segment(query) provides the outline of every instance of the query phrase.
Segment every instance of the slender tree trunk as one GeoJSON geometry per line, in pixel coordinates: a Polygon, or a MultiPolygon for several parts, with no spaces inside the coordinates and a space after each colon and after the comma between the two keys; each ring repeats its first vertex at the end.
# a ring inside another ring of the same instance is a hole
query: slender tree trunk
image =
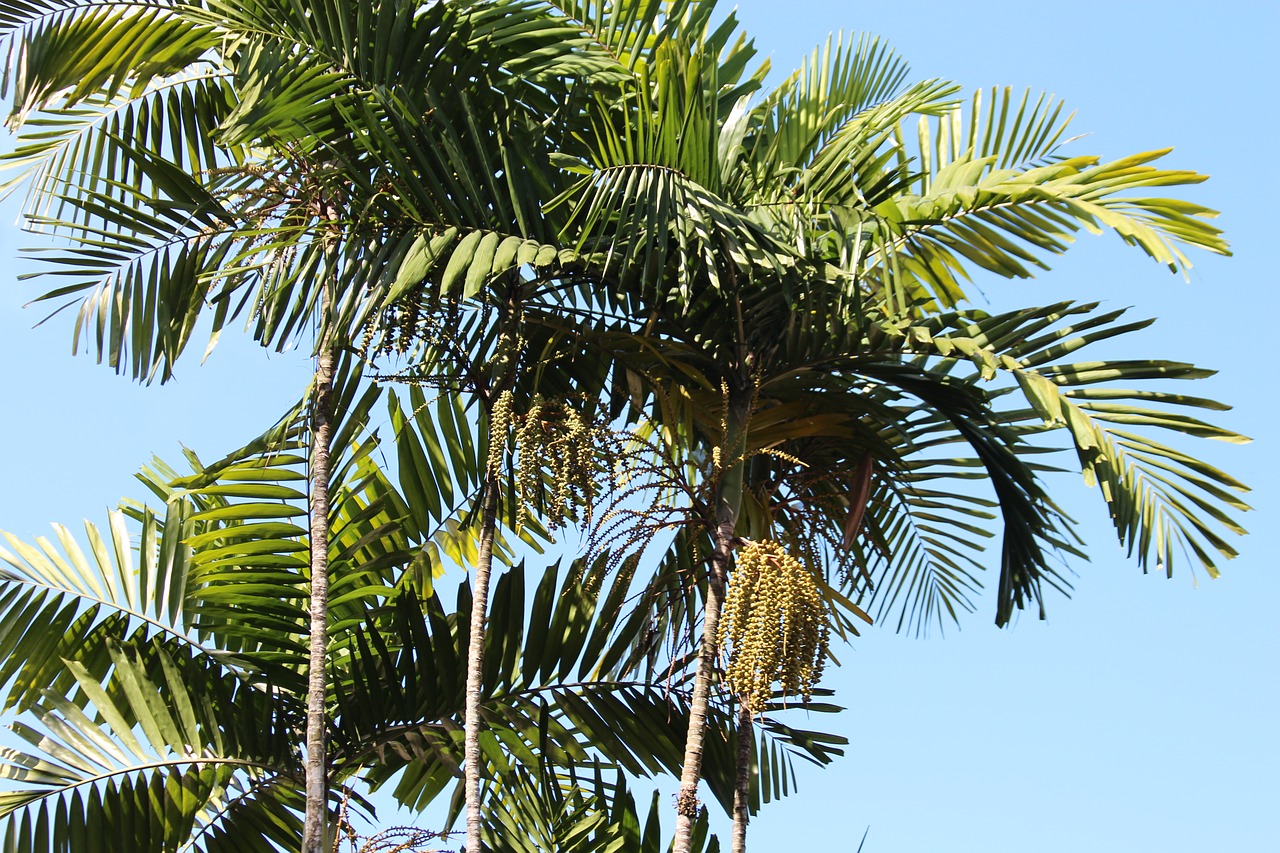
{"type": "MultiPolygon", "coordinates": [[[[500,482],[497,467],[489,463],[496,442],[506,443],[506,435],[495,435],[491,427],[485,452],[486,466],[480,532],[468,640],[468,666],[464,722],[464,778],[467,831],[466,853],[482,853],[480,786],[482,762],[479,745],[484,646],[486,631],[488,593],[497,523],[500,482]]],[[[519,275],[513,272],[509,274],[504,316],[500,319],[503,339],[514,348],[516,342],[510,330],[519,328],[522,314],[519,275]]],[[[489,416],[500,394],[511,386],[518,370],[519,359],[516,352],[508,351],[503,364],[489,389],[485,409],[489,416]]]]}
{"type": "Polygon", "coordinates": [[[735,787],[733,833],[732,831],[732,853],[746,853],[746,835],[749,818],[749,801],[753,731],[753,718],[744,695],[740,695],[739,702],[737,732],[736,782],[735,787]]]}
{"type": "Polygon", "coordinates": [[[488,467],[485,477],[485,495],[482,509],[481,526],[469,629],[468,670],[465,703],[464,766],[467,824],[467,853],[481,853],[481,809],[479,788],[482,762],[479,745],[483,660],[488,591],[497,518],[498,479],[496,471],[488,467]]]}
{"type": "Polygon", "coordinates": [[[325,339],[320,348],[317,358],[312,403],[310,512],[310,603],[309,626],[310,654],[309,658],[305,773],[306,791],[303,853],[327,853],[327,773],[326,742],[327,722],[325,713],[327,644],[330,447],[333,415],[332,385],[334,366],[333,346],[325,339]]]}
{"type": "MultiPolygon", "coordinates": [[[[693,827],[699,811],[698,788],[701,776],[705,727],[712,676],[718,653],[716,637],[726,590],[727,580],[743,487],[744,465],[739,457],[723,474],[717,493],[715,547],[710,563],[707,600],[703,618],[703,630],[694,685],[677,808],[676,833],[672,853],[691,853],[693,827]]],[[[731,392],[726,425],[734,456],[740,457],[744,448],[750,394],[740,390],[731,392]]]]}
{"type": "Polygon", "coordinates": [[[701,776],[704,734],[713,669],[717,653],[716,636],[725,594],[728,562],[732,547],[732,539],[736,519],[722,521],[717,527],[715,551],[711,561],[708,596],[704,614],[704,625],[692,698],[680,788],[677,800],[677,824],[673,853],[691,853],[692,831],[700,806],[697,792],[701,776]]]}

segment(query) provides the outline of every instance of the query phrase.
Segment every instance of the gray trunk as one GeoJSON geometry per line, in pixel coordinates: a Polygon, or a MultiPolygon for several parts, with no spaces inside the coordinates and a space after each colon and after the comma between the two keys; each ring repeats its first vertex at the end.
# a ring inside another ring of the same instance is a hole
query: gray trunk
{"type": "Polygon", "coordinates": [[[327,853],[327,779],[326,738],[327,724],[325,710],[327,650],[327,624],[330,452],[333,412],[332,388],[334,360],[333,348],[324,342],[317,357],[312,410],[310,491],[309,500],[310,528],[310,602],[309,625],[310,654],[309,660],[306,738],[306,797],[302,853],[327,853]]]}
{"type": "Polygon", "coordinates": [[[747,826],[749,822],[749,801],[753,728],[753,719],[744,695],[739,697],[737,736],[736,776],[732,840],[732,853],[745,853],[747,826]]]}
{"type": "MultiPolygon", "coordinates": [[[[716,637],[726,591],[726,587],[743,487],[744,464],[739,460],[722,474],[717,493],[715,546],[710,563],[707,600],[703,620],[703,630],[693,691],[680,788],[677,798],[677,825],[672,853],[691,853],[693,827],[700,808],[698,789],[701,777],[705,727],[711,683],[718,652],[716,637]]],[[[739,390],[731,393],[726,425],[734,456],[740,456],[745,445],[750,393],[739,390]]]]}
{"type": "Polygon", "coordinates": [[[496,530],[498,483],[497,473],[490,469],[486,471],[485,492],[470,620],[465,715],[464,768],[466,803],[467,840],[466,849],[469,853],[481,853],[481,809],[479,789],[482,762],[479,745],[483,658],[489,580],[491,571],[493,546],[496,530]]]}

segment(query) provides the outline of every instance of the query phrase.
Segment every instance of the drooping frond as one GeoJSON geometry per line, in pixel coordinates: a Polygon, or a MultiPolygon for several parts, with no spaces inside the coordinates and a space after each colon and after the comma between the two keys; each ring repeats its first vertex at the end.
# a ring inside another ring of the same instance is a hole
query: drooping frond
{"type": "MultiPolygon", "coordinates": [[[[679,667],[651,666],[648,662],[661,646],[643,639],[652,635],[648,609],[630,612],[624,608],[633,586],[629,572],[607,584],[604,574],[609,561],[605,555],[591,567],[580,565],[563,572],[554,564],[544,572],[531,600],[526,602],[523,575],[518,569],[504,574],[495,585],[486,640],[484,694],[481,711],[486,723],[481,745],[489,777],[537,766],[536,755],[547,755],[557,764],[598,760],[642,777],[674,770],[682,758],[687,709],[687,674],[679,667]],[[516,617],[527,612],[527,623],[516,617]]],[[[345,738],[337,753],[338,766],[365,764],[376,754],[379,766],[366,776],[375,786],[396,777],[395,797],[403,804],[419,808],[454,784],[462,752],[461,733],[456,724],[464,685],[470,587],[462,586],[453,617],[433,598],[424,612],[404,599],[396,604],[394,630],[381,635],[363,635],[352,652],[350,673],[338,675],[339,713],[334,721],[345,738]]],[[[840,739],[829,735],[791,738],[785,727],[764,729],[762,749],[787,766],[771,772],[788,774],[796,756],[826,764],[839,750],[840,739]]],[[[733,756],[728,752],[710,759],[709,784],[727,810],[732,802],[733,756]]],[[[732,728],[729,713],[716,710],[712,721],[727,737],[732,728]]]]}
{"type": "Polygon", "coordinates": [[[14,730],[30,749],[0,749],[0,777],[21,786],[0,795],[0,818],[6,850],[36,853],[66,850],[178,850],[207,823],[220,821],[241,792],[256,787],[259,800],[270,799],[275,779],[295,788],[299,771],[290,733],[299,720],[299,706],[265,686],[232,678],[214,661],[158,639],[109,646],[111,674],[100,677],[74,661],[64,664],[78,683],[69,698],[48,690],[30,709],[28,722],[15,722],[14,730]]]}
{"type": "Polygon", "coordinates": [[[1087,483],[1100,487],[1121,541],[1144,569],[1153,564],[1170,572],[1176,554],[1216,575],[1216,559],[1236,554],[1222,534],[1244,532],[1231,513],[1249,508],[1235,493],[1247,490],[1240,482],[1165,440],[1164,436],[1185,436],[1240,442],[1248,439],[1184,413],[1189,409],[1224,410],[1218,402],[1163,389],[1163,381],[1204,378],[1210,373],[1186,364],[1153,359],[1076,362],[1068,360],[1083,347],[1140,332],[1150,321],[1120,322],[1123,311],[1097,312],[1095,305],[1062,304],[995,315],[975,312],[935,315],[900,338],[905,349],[919,353],[966,385],[993,385],[987,417],[1004,437],[996,444],[978,442],[981,431],[952,419],[960,436],[974,448],[995,490],[1006,528],[997,618],[1001,625],[1028,600],[1039,601],[1038,582],[1058,576],[1044,561],[1044,549],[1079,553],[1067,534],[1066,520],[1043,493],[1017,484],[1040,478],[1045,466],[1030,461],[1054,445],[1039,440],[1066,434],[1087,483]],[[967,363],[974,369],[967,375],[959,367],[967,363]]]}
{"type": "Polygon", "coordinates": [[[1190,185],[1206,180],[1202,174],[1155,165],[1170,149],[1143,152],[1108,162],[1092,155],[1071,156],[1066,152],[1068,116],[1062,116],[1062,104],[1044,95],[1034,99],[1029,91],[1017,100],[1007,89],[976,93],[969,109],[919,123],[916,148],[902,144],[904,171],[914,175],[910,187],[873,213],[892,230],[871,260],[880,267],[877,278],[887,282],[894,274],[903,277],[897,286],[909,291],[918,288],[949,305],[976,269],[1011,277],[1031,277],[1033,268],[1048,269],[1044,256],[1064,252],[1080,229],[1096,234],[1108,229],[1173,271],[1185,271],[1190,265],[1182,250],[1190,246],[1226,255],[1227,245],[1210,221],[1217,213],[1201,205],[1150,193],[1152,189],[1190,185]]]}

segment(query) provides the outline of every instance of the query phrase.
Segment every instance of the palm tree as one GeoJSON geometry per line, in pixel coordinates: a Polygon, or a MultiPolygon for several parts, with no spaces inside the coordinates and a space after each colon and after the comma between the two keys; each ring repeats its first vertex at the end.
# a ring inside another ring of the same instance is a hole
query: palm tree
{"type": "MultiPolygon", "coordinates": [[[[483,284],[517,266],[558,266],[564,255],[534,238],[542,226],[524,189],[484,196],[497,174],[519,175],[537,146],[508,141],[526,130],[518,110],[494,107],[499,91],[459,89],[444,73],[479,73],[474,55],[442,57],[446,49],[490,47],[509,26],[537,44],[568,48],[590,40],[577,22],[530,33],[528,9],[491,10],[484,4],[459,4],[420,15],[390,4],[315,4],[311,14],[290,4],[175,6],[162,3],[139,17],[134,7],[48,5],[9,9],[25,74],[16,101],[22,121],[36,132],[16,154],[32,175],[34,221],[72,240],[53,260],[75,277],[48,298],[82,298],[80,324],[117,330],[98,339],[99,357],[140,379],[165,378],[191,338],[202,303],[214,304],[213,336],[239,315],[248,315],[262,343],[286,347],[316,321],[319,325],[311,427],[305,434],[309,451],[311,543],[328,542],[330,480],[325,451],[347,452],[328,422],[346,416],[351,394],[334,392],[332,374],[338,353],[381,307],[422,292],[425,277],[447,310],[456,300],[485,295],[483,284]],[[189,47],[168,57],[168,64],[143,61],[128,47],[154,33],[189,47]],[[77,27],[98,32],[71,54],[43,49],[77,27]],[[508,115],[511,124],[475,134],[477,115],[508,115]],[[402,56],[402,65],[336,62],[360,57],[402,56]],[[86,65],[112,70],[101,78],[83,77],[86,65]],[[471,42],[449,37],[469,27],[471,42]],[[387,44],[388,32],[405,44],[387,44]]],[[[310,548],[310,687],[308,695],[307,847],[321,843],[334,761],[325,755],[326,666],[344,642],[325,629],[337,620],[325,581],[356,571],[349,560],[329,566],[330,546],[310,548]]],[[[527,40],[502,52],[512,76],[551,73],[557,52],[542,50],[537,68],[526,58],[527,40]]],[[[481,648],[485,594],[477,588],[472,649],[481,648]]],[[[496,536],[494,511],[480,525],[481,549],[496,536]]],[[[418,491],[406,510],[429,513],[430,490],[418,491]]],[[[576,70],[610,65],[589,55],[573,57],[576,70]]],[[[474,697],[482,662],[473,653],[469,677],[474,697]]],[[[524,96],[551,97],[545,85],[525,83],[524,96]]],[[[474,780],[482,770],[473,754],[464,771],[474,780]]],[[[296,558],[257,553],[250,564],[296,558]]],[[[483,495],[497,496],[492,476],[483,495]]]]}
{"type": "MultiPolygon", "coordinates": [[[[446,258],[427,298],[477,296],[486,280],[518,265],[545,266],[537,197],[512,178],[526,172],[542,113],[565,108],[543,82],[569,54],[575,74],[608,71],[617,60],[596,45],[597,30],[568,18],[552,18],[526,4],[441,3],[424,13],[408,4],[366,3],[156,5],[140,15],[135,4],[91,9],[53,2],[7,9],[22,72],[15,97],[15,121],[59,132],[36,136],[16,153],[38,187],[32,209],[40,224],[69,235],[78,244],[55,260],[81,279],[48,295],[48,299],[88,293],[78,322],[121,331],[98,339],[99,356],[138,378],[166,377],[192,334],[202,300],[214,302],[213,336],[248,305],[259,341],[284,348],[319,318],[312,438],[312,541],[325,541],[333,360],[377,309],[409,297],[423,302],[423,278],[438,259],[446,258]],[[95,33],[70,54],[46,49],[77,28],[95,33]],[[156,58],[131,47],[154,37],[183,46],[156,58]],[[61,198],[51,217],[41,216],[49,197],[61,198]],[[508,116],[505,126],[489,127],[492,115],[508,116]],[[533,121],[520,118],[531,106],[541,111],[533,121]],[[79,168],[90,151],[94,168],[79,168]],[[370,60],[398,56],[398,64],[370,60]]],[[[310,788],[307,850],[321,844],[324,791],[323,690],[327,583],[326,548],[315,548],[311,568],[311,698],[308,731],[310,788]]],[[[490,549],[496,525],[497,480],[487,476],[477,569],[468,734],[469,816],[473,846],[479,829],[477,713],[490,549]]]]}
{"type": "MultiPolygon", "coordinates": [[[[1197,433],[1185,419],[1067,404],[1048,393],[1067,373],[1042,374],[1017,361],[1020,343],[975,314],[947,315],[938,334],[931,316],[961,300],[960,280],[970,266],[1018,276],[1044,252],[1061,251],[1074,228],[1101,222],[1176,267],[1178,241],[1223,249],[1199,208],[1130,191],[1197,180],[1199,176],[1147,167],[1160,151],[1110,164],[1057,156],[1062,127],[1053,105],[993,106],[965,128],[945,82],[905,85],[906,65],[870,40],[820,55],[754,108],[744,99],[763,84],[764,69],[746,74],[752,51],[730,20],[713,28],[711,2],[440,4],[409,12],[397,4],[337,3],[174,6],[162,2],[146,13],[51,3],[0,5],[0,24],[25,27],[33,45],[63,44],[76,21],[110,37],[77,41],[77,50],[29,50],[16,116],[44,130],[20,149],[55,205],[44,222],[82,241],[57,259],[78,277],[51,296],[85,295],[80,326],[97,330],[99,356],[140,377],[167,376],[206,298],[214,304],[215,334],[236,316],[249,316],[261,341],[285,346],[320,316],[322,352],[349,340],[376,313],[416,293],[433,309],[489,294],[488,285],[521,265],[546,281],[548,325],[588,341],[602,324],[621,332],[600,338],[615,411],[630,389],[690,402],[678,423],[651,407],[683,459],[714,458],[701,522],[713,545],[684,771],[680,834],[686,838],[694,816],[721,601],[738,541],[782,529],[840,531],[864,569],[892,578],[921,577],[937,613],[963,595],[947,548],[880,549],[903,529],[890,523],[931,512],[938,498],[904,486],[919,446],[956,430],[1001,477],[1006,543],[998,617],[1039,595],[1045,545],[1065,544],[1057,517],[1021,453],[1024,427],[1002,425],[981,382],[995,372],[1013,373],[1047,423],[1069,428],[1088,465],[1110,486],[1124,534],[1164,555],[1176,539],[1223,548],[1201,519],[1207,504],[1132,479],[1097,442],[1109,438],[1088,412],[1197,433]],[[942,128],[913,160],[894,131],[913,114],[939,116],[942,128]],[[828,481],[786,472],[782,454],[828,461],[828,481]],[[134,36],[162,33],[173,49],[153,60],[134,36]],[[981,364],[977,381],[952,376],[957,351],[981,364]],[[901,413],[904,393],[937,412],[917,423],[901,413]],[[600,85],[560,88],[549,83],[570,73],[600,85]],[[865,500],[839,494],[842,475],[865,500]],[[515,116],[514,124],[490,125],[493,114],[515,116]]],[[[1225,500],[1224,475],[1194,468],[1173,450],[1117,438],[1147,463],[1180,466],[1207,486],[1208,507],[1225,500]]]]}
{"type": "Polygon", "coordinates": [[[750,44],[690,13],[677,37],[653,38],[620,97],[591,105],[591,130],[571,152],[588,173],[556,201],[570,211],[565,237],[602,280],[615,282],[631,309],[600,344],[656,400],[685,402],[648,409],[675,443],[678,465],[703,459],[708,488],[694,515],[711,542],[698,669],[679,800],[677,851],[687,850],[704,744],[700,727],[711,690],[719,619],[735,548],[752,539],[782,539],[826,578],[829,605],[860,615],[849,595],[875,588],[872,604],[915,625],[956,614],[979,584],[971,552],[996,507],[1004,525],[996,615],[1004,625],[1015,607],[1042,605],[1042,585],[1064,586],[1048,558],[1055,551],[1078,553],[1069,525],[1042,487],[1036,435],[1066,429],[1086,477],[1101,482],[1120,536],[1144,563],[1166,564],[1180,547],[1213,573],[1213,551],[1234,555],[1220,530],[1242,532],[1223,510],[1245,508],[1231,493],[1242,485],[1171,446],[1118,425],[1232,440],[1239,438],[1178,412],[1180,406],[1220,408],[1214,403],[1139,385],[1157,378],[1199,378],[1205,372],[1167,361],[1065,362],[1079,347],[1140,328],[1074,305],[1048,306],[1000,316],[953,310],[973,269],[1020,278],[1066,247],[1077,228],[1109,228],[1175,270],[1186,266],[1180,246],[1226,251],[1207,209],[1146,191],[1198,182],[1202,175],[1151,166],[1167,152],[1147,152],[1111,162],[1064,154],[1061,106],[1046,98],[979,93],[967,111],[954,100],[957,87],[938,80],[906,85],[906,64],[874,40],[830,44],[753,107],[746,99],[764,77],[746,74],[750,44]],[[996,498],[930,482],[967,481],[976,469],[990,479],[996,498]],[[942,457],[940,447],[967,445],[974,459],[942,457]],[[919,148],[908,146],[905,124],[920,118],[919,148]]]}
{"type": "MultiPolygon", "coordinates": [[[[314,541],[325,542],[333,362],[374,310],[414,284],[422,234],[452,227],[459,249],[489,251],[466,258],[466,296],[472,295],[496,262],[492,240],[501,231],[525,241],[538,226],[522,187],[497,176],[518,174],[522,133],[538,123],[520,119],[530,108],[543,109],[554,93],[534,81],[557,76],[570,53],[575,74],[592,72],[592,57],[581,54],[579,31],[524,3],[413,4],[384,2],[134,3],[88,5],[50,1],[0,5],[0,24],[8,30],[16,76],[12,125],[33,129],[14,154],[34,186],[27,210],[32,222],[71,239],[72,247],[55,260],[73,280],[44,297],[82,300],[76,335],[96,327],[98,356],[140,379],[169,378],[175,357],[187,346],[204,303],[214,304],[212,343],[228,322],[246,312],[261,343],[286,348],[316,322],[310,511],[314,541]],[[511,116],[505,125],[491,123],[492,115],[511,116]]],[[[309,723],[308,852],[323,844],[323,685],[328,572],[323,546],[312,550],[311,627],[312,688],[309,723]]]]}
{"type": "MultiPolygon", "coordinates": [[[[209,466],[191,458],[194,473],[183,477],[156,461],[139,475],[152,500],[124,503],[104,530],[90,525],[83,539],[57,527],[58,541],[28,544],[6,535],[0,554],[0,645],[8,686],[3,701],[27,747],[0,756],[0,775],[20,785],[0,796],[5,842],[17,850],[47,850],[64,831],[78,849],[296,849],[305,823],[305,765],[298,738],[306,726],[308,619],[297,603],[305,597],[309,528],[297,523],[306,512],[306,406],[301,404],[265,436],[209,466]]],[[[457,729],[464,710],[472,587],[462,584],[455,609],[446,608],[432,585],[446,565],[474,562],[479,535],[458,522],[484,477],[484,448],[456,394],[429,404],[418,391],[385,400],[394,436],[386,445],[371,426],[381,393],[340,362],[334,385],[348,418],[335,424],[329,552],[333,572],[326,693],[327,780],[335,813],[346,796],[358,810],[357,780],[377,787],[395,779],[395,799],[418,809],[452,786],[465,754],[457,729]],[[393,477],[375,463],[385,449],[403,461],[393,477]]],[[[484,760],[501,773],[486,791],[493,811],[487,845],[508,850],[495,834],[504,814],[558,834],[584,819],[606,840],[632,830],[623,789],[582,779],[614,767],[638,777],[677,767],[688,705],[683,677],[673,677],[652,641],[646,611],[626,612],[621,605],[633,593],[631,577],[605,578],[607,557],[569,571],[550,564],[530,595],[522,571],[507,572],[496,585],[481,710],[491,738],[483,739],[484,760]],[[517,781],[565,775],[558,767],[577,767],[579,795],[611,804],[607,826],[585,806],[549,800],[544,814],[520,799],[517,781]]],[[[769,730],[765,750],[795,749],[825,763],[831,753],[784,729],[769,730]]],[[[515,562],[511,545],[499,535],[494,550],[502,562],[515,562]]],[[[727,736],[732,721],[720,715],[714,722],[727,736]]],[[[724,774],[714,784],[727,789],[733,780],[724,774]]]]}

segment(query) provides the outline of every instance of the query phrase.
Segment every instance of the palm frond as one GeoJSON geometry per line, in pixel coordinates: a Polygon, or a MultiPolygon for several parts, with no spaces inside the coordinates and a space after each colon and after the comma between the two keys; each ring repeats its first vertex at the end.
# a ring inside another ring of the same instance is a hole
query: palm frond
{"type": "MultiPolygon", "coordinates": [[[[628,573],[603,587],[607,556],[591,567],[579,564],[565,572],[554,564],[545,571],[531,601],[526,601],[522,573],[517,569],[502,575],[494,589],[485,655],[482,754],[494,779],[518,765],[536,768],[539,754],[558,766],[597,759],[641,777],[675,770],[681,761],[687,714],[687,675],[680,664],[650,668],[644,663],[655,647],[642,638],[652,634],[647,609],[637,615],[622,610],[632,581],[628,573]],[[528,612],[527,624],[516,616],[528,612]]],[[[460,726],[470,591],[464,584],[452,615],[445,612],[437,597],[427,601],[424,613],[410,596],[396,602],[394,632],[360,635],[351,653],[351,667],[336,685],[339,711],[334,719],[344,741],[338,748],[338,766],[365,766],[375,754],[377,763],[365,776],[374,787],[396,778],[395,797],[402,803],[419,809],[455,783],[462,758],[460,726]]],[[[761,748],[788,765],[798,756],[825,764],[838,754],[840,739],[823,735],[811,740],[780,727],[765,729],[761,748]]],[[[707,779],[726,810],[732,802],[733,757],[715,753],[707,779]]],[[[727,750],[733,724],[727,712],[715,711],[711,717],[727,750]]]]}
{"type": "Polygon", "coordinates": [[[1221,411],[1230,408],[1216,401],[1163,389],[1164,380],[1196,380],[1214,373],[1188,364],[1154,359],[1071,362],[1065,359],[1087,346],[1147,326],[1147,322],[1104,325],[1090,329],[1094,305],[1063,305],[1044,310],[1042,316],[1082,316],[1084,321],[1054,328],[1010,350],[1023,367],[1014,373],[1034,414],[1022,420],[1037,432],[1066,431],[1075,449],[1086,483],[1100,488],[1120,541],[1145,571],[1152,566],[1172,575],[1175,558],[1180,557],[1216,576],[1218,558],[1232,559],[1238,553],[1224,535],[1245,533],[1233,514],[1250,508],[1238,495],[1249,490],[1242,482],[1174,444],[1166,444],[1163,435],[1203,438],[1239,444],[1249,439],[1185,413],[1189,410],[1221,411]]]}
{"type": "Polygon", "coordinates": [[[54,99],[71,108],[89,96],[97,96],[109,102],[129,87],[182,72],[217,45],[217,33],[182,15],[175,4],[167,2],[58,2],[10,3],[0,10],[0,29],[4,29],[8,48],[4,92],[13,96],[10,123],[20,123],[28,112],[47,107],[54,99]]]}
{"type": "Polygon", "coordinates": [[[1014,455],[999,452],[997,444],[977,444],[974,430],[955,424],[961,436],[972,444],[994,484],[1006,525],[998,624],[1007,621],[1011,605],[1040,595],[1026,579],[1061,577],[1037,559],[1027,562],[1037,536],[1051,549],[1079,554],[1067,537],[1066,520],[1043,493],[1016,486],[1043,468],[1017,459],[1049,449],[1033,439],[1063,430],[1070,440],[1087,483],[1100,486],[1120,539],[1144,569],[1153,564],[1170,572],[1177,552],[1215,576],[1216,556],[1230,558],[1236,553],[1223,534],[1245,532],[1231,514],[1249,508],[1236,494],[1248,489],[1238,480],[1155,436],[1177,435],[1239,443],[1248,439],[1184,413],[1188,409],[1222,410],[1226,407],[1215,401],[1164,390],[1155,382],[1202,379],[1212,373],[1187,364],[1153,359],[1074,362],[1069,359],[1086,346],[1119,339],[1143,329],[1150,321],[1122,322],[1123,311],[1096,312],[1096,305],[1061,304],[994,315],[974,311],[935,315],[902,338],[906,348],[944,358],[935,369],[951,370],[967,362],[977,369],[967,377],[955,375],[964,384],[992,382],[1002,377],[1015,381],[1023,406],[1008,402],[1011,385],[992,391],[991,425],[1014,455]],[[1041,508],[1011,513],[1010,495],[1020,492],[1041,508]],[[1034,526],[1044,532],[1028,539],[1034,526]],[[1008,560],[1023,560],[1021,570],[1008,560]]]}
{"type": "Polygon", "coordinates": [[[48,690],[30,709],[31,723],[15,722],[13,731],[34,750],[4,749],[0,754],[0,776],[21,787],[0,795],[0,812],[6,849],[44,853],[50,850],[178,850],[201,824],[215,819],[236,789],[269,779],[294,780],[299,772],[290,729],[298,722],[297,710],[268,689],[231,678],[217,663],[154,638],[141,643],[111,646],[111,674],[104,679],[71,661],[66,665],[78,682],[74,700],[48,690]]]}
{"type": "Polygon", "coordinates": [[[0,682],[6,685],[5,708],[27,708],[46,690],[72,695],[76,684],[61,661],[85,656],[109,667],[101,658],[107,642],[160,636],[180,644],[191,644],[184,620],[187,584],[192,569],[184,540],[188,528],[182,507],[168,517],[148,512],[141,517],[140,546],[136,554],[125,514],[113,511],[106,532],[86,521],[87,552],[64,526],[54,525],[57,544],[41,536],[33,546],[3,533],[10,550],[0,546],[0,559],[9,565],[0,572],[0,682]]]}
{"type": "MultiPolygon", "coordinates": [[[[582,853],[611,853],[629,851],[660,853],[670,846],[662,831],[659,797],[656,791],[643,827],[634,798],[621,772],[609,779],[607,767],[558,768],[542,761],[536,769],[518,767],[487,785],[483,795],[490,808],[486,815],[486,843],[497,853],[550,853],[561,850],[582,853]]],[[[718,840],[710,832],[706,809],[700,812],[694,831],[696,853],[718,853],[718,840]]]]}
{"type": "Polygon", "coordinates": [[[1202,205],[1150,194],[1150,189],[1191,185],[1205,180],[1205,175],[1155,165],[1169,153],[1168,149],[1143,152],[1108,162],[1094,156],[1067,156],[1060,152],[1070,116],[1062,116],[1062,104],[1044,95],[1034,99],[1029,91],[1017,101],[1008,89],[976,94],[968,110],[939,118],[934,125],[922,118],[918,133],[918,150],[903,153],[919,163],[912,188],[875,210],[898,233],[881,246],[872,261],[881,267],[880,277],[888,277],[894,270],[950,304],[956,283],[977,268],[1008,277],[1030,277],[1032,267],[1048,269],[1043,256],[1065,251],[1081,228],[1097,235],[1108,229],[1173,271],[1184,271],[1191,266],[1182,249],[1191,246],[1226,255],[1228,249],[1219,229],[1208,223],[1217,213],[1202,205]]]}
{"type": "Polygon", "coordinates": [[[890,99],[899,93],[909,71],[907,63],[880,39],[863,34],[846,40],[843,34],[828,39],[803,60],[799,68],[769,95],[755,110],[761,124],[759,145],[767,145],[768,157],[758,157],[760,161],[774,159],[795,168],[803,168],[832,135],[863,112],[890,99]]]}

